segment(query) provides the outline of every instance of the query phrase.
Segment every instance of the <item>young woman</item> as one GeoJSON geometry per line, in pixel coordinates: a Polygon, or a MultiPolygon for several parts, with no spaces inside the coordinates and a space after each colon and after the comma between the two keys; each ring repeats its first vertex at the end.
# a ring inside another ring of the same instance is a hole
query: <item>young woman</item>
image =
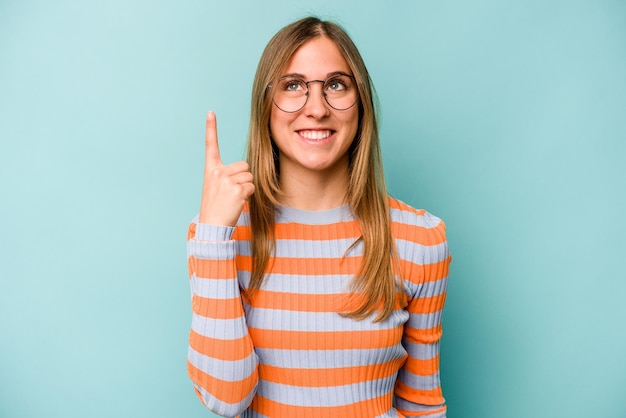
{"type": "Polygon", "coordinates": [[[446,417],[439,376],[439,345],[450,258],[443,221],[422,210],[417,210],[387,196],[383,176],[373,92],[368,72],[356,47],[340,26],[308,17],[283,28],[271,39],[261,58],[254,81],[247,161],[224,165],[219,155],[215,114],[207,115],[206,162],[200,212],[189,228],[188,261],[191,281],[193,316],[189,344],[188,371],[200,400],[211,410],[224,417],[388,417],[409,416],[446,417]]]}

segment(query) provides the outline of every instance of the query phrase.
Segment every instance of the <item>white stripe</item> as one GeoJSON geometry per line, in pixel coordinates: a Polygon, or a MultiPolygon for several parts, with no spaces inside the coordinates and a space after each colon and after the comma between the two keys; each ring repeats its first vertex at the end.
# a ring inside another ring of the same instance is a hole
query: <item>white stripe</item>
{"type": "Polygon", "coordinates": [[[247,314],[247,322],[249,327],[260,329],[264,329],[288,331],[325,332],[344,331],[348,332],[353,331],[385,330],[395,328],[402,325],[408,320],[409,316],[408,312],[404,311],[393,311],[391,315],[386,321],[373,323],[371,318],[359,321],[349,318],[345,318],[334,312],[302,312],[255,308],[251,314],[249,305],[244,304],[247,314]]]}
{"type": "Polygon", "coordinates": [[[274,401],[289,405],[295,405],[301,407],[313,407],[317,406],[326,407],[334,407],[347,405],[371,399],[372,394],[379,396],[389,393],[393,390],[396,378],[395,374],[390,377],[347,385],[323,387],[301,387],[274,383],[261,380],[257,392],[259,395],[274,401]]]}
{"type": "Polygon", "coordinates": [[[408,386],[415,389],[422,390],[431,390],[436,389],[439,385],[440,380],[440,376],[439,371],[432,375],[424,376],[415,375],[409,372],[404,369],[401,369],[398,375],[398,380],[402,382],[408,386]]]}
{"type": "Polygon", "coordinates": [[[357,349],[335,350],[301,350],[255,349],[261,362],[266,365],[278,367],[305,369],[313,369],[366,366],[388,362],[395,359],[404,357],[406,353],[402,345],[398,344],[397,345],[382,349],[357,349]]]}
{"type": "Polygon", "coordinates": [[[398,209],[392,208],[390,212],[392,222],[402,223],[415,226],[429,228],[435,228],[441,223],[441,219],[427,212],[420,215],[414,213],[407,210],[398,209]]]}
{"type": "Polygon", "coordinates": [[[188,350],[188,360],[194,367],[209,375],[224,381],[233,382],[244,380],[254,373],[257,363],[257,359],[254,351],[243,359],[235,361],[230,361],[212,358],[202,354],[189,347],[188,350]]]}
{"type": "Polygon", "coordinates": [[[219,279],[199,278],[194,275],[192,277],[193,288],[196,295],[207,298],[222,299],[230,299],[240,297],[240,291],[237,279],[219,279]]]}
{"type": "Polygon", "coordinates": [[[269,291],[299,294],[308,294],[321,295],[326,294],[330,295],[347,293],[349,283],[352,278],[352,275],[338,275],[332,276],[328,275],[312,276],[275,274],[271,274],[266,276],[262,289],[269,291]]]}
{"type": "Polygon", "coordinates": [[[428,329],[432,328],[437,325],[441,324],[441,322],[443,311],[441,310],[433,313],[423,314],[410,314],[409,324],[411,328],[420,329],[428,329]]]}
{"type": "Polygon", "coordinates": [[[224,340],[234,340],[239,339],[247,335],[248,333],[244,318],[238,318],[225,320],[221,319],[216,319],[204,317],[193,313],[191,327],[193,331],[203,336],[224,340]]]}
{"type": "Polygon", "coordinates": [[[199,392],[207,408],[216,414],[226,417],[233,417],[243,412],[250,404],[256,392],[253,390],[245,399],[238,403],[233,404],[222,401],[218,399],[203,388],[197,385],[193,385],[199,392]]]}

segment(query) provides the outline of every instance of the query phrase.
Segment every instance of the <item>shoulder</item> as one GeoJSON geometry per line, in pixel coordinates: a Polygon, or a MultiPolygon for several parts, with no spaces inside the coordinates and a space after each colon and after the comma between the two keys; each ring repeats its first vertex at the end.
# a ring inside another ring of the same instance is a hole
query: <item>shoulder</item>
{"type": "Polygon", "coordinates": [[[395,198],[389,197],[388,200],[389,204],[392,232],[396,239],[402,239],[412,241],[424,245],[436,245],[446,241],[446,225],[442,219],[423,209],[417,209],[395,198]]]}

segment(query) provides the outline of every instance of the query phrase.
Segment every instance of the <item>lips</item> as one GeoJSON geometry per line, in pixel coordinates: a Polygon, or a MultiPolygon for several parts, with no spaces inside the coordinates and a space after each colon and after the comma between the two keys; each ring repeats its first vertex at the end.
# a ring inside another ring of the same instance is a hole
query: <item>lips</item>
{"type": "Polygon", "coordinates": [[[332,135],[334,131],[330,130],[302,130],[298,131],[299,135],[308,140],[319,141],[326,139],[332,135]]]}

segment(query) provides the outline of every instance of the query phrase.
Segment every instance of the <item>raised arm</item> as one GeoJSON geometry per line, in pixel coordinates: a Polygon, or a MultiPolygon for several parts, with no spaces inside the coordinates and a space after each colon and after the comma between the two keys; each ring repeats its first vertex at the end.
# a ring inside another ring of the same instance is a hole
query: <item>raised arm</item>
{"type": "Polygon", "coordinates": [[[241,213],[245,200],[253,193],[252,179],[245,162],[238,162],[225,167],[221,162],[217,140],[215,114],[207,115],[206,159],[200,216],[192,222],[189,228],[187,249],[190,283],[192,294],[192,320],[188,353],[188,372],[199,398],[212,411],[222,416],[233,417],[244,411],[249,405],[254,395],[258,380],[257,359],[245,320],[236,268],[236,243],[232,238],[234,227],[241,213]]]}

